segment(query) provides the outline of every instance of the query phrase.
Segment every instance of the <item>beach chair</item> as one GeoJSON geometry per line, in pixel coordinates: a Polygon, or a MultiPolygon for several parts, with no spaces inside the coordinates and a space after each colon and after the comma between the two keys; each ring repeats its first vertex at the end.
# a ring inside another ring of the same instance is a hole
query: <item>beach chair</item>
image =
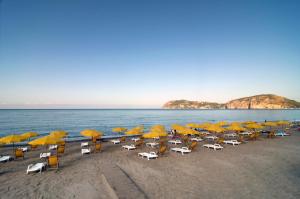
{"type": "Polygon", "coordinates": [[[10,156],[1,156],[0,158],[0,162],[7,162],[12,160],[14,159],[10,156]]]}
{"type": "Polygon", "coordinates": [[[151,152],[149,153],[145,152],[141,152],[143,153],[138,153],[138,156],[141,156],[143,159],[144,157],[148,159],[146,160],[154,159],[158,158],[158,154],[157,156],[156,152],[151,152]]]}
{"type": "Polygon", "coordinates": [[[30,145],[30,149],[33,150],[37,149],[38,146],[36,145],[30,145]]]}
{"type": "Polygon", "coordinates": [[[35,172],[39,171],[41,173],[46,167],[46,163],[35,163],[37,164],[32,164],[28,165],[26,173],[29,174],[31,172],[35,172]]]}
{"type": "Polygon", "coordinates": [[[271,132],[269,132],[267,136],[267,138],[275,138],[275,132],[273,131],[271,132]]]}
{"type": "Polygon", "coordinates": [[[92,142],[95,143],[97,142],[97,137],[92,137],[92,142]]]}
{"type": "Polygon", "coordinates": [[[89,146],[89,143],[87,142],[82,142],[81,145],[81,147],[85,147],[89,146]]]}
{"type": "Polygon", "coordinates": [[[140,140],[139,140],[135,143],[135,147],[138,148],[138,147],[142,147],[143,143],[144,145],[144,140],[142,139],[140,140]]]}
{"type": "Polygon", "coordinates": [[[226,144],[230,144],[234,146],[237,145],[241,144],[241,142],[239,142],[236,140],[224,140],[223,143],[226,144]]]}
{"type": "Polygon", "coordinates": [[[64,153],[65,149],[65,147],[63,146],[58,146],[57,151],[58,156],[59,155],[64,153]]]}
{"type": "Polygon", "coordinates": [[[45,158],[49,158],[47,157],[51,156],[51,152],[47,152],[49,153],[40,153],[40,159],[45,158]]]}
{"type": "Polygon", "coordinates": [[[127,149],[129,152],[129,150],[133,150],[136,149],[135,145],[131,144],[132,145],[126,145],[122,146],[122,148],[127,149]]]}
{"type": "Polygon", "coordinates": [[[206,144],[202,146],[210,149],[219,150],[223,149],[223,147],[219,144],[206,144]]]}
{"type": "Polygon", "coordinates": [[[18,148],[18,149],[15,150],[15,156],[16,160],[18,158],[23,158],[24,160],[24,154],[23,150],[18,148]]]}
{"type": "Polygon", "coordinates": [[[109,141],[112,142],[114,144],[120,144],[121,143],[120,139],[113,139],[109,141]]]}
{"type": "Polygon", "coordinates": [[[175,152],[179,152],[183,155],[186,153],[191,153],[191,151],[188,147],[184,147],[180,148],[174,147],[176,148],[171,148],[171,151],[175,152]]]}
{"type": "Polygon", "coordinates": [[[82,155],[86,154],[90,154],[91,153],[91,149],[89,148],[85,148],[81,149],[81,151],[82,155]]]}
{"type": "Polygon", "coordinates": [[[95,152],[101,152],[102,145],[100,143],[96,143],[95,146],[95,152]]]}
{"type": "Polygon", "coordinates": [[[119,141],[121,142],[125,142],[126,141],[126,137],[124,136],[120,138],[119,141]]]}
{"type": "Polygon", "coordinates": [[[48,159],[48,163],[47,164],[49,168],[54,168],[58,169],[59,165],[58,156],[56,155],[52,155],[54,156],[49,156],[48,159]]]}
{"type": "Polygon", "coordinates": [[[167,150],[167,146],[165,145],[161,145],[159,148],[158,152],[157,153],[157,154],[163,156],[161,155],[165,155],[164,154],[167,150]]]}
{"type": "Polygon", "coordinates": [[[198,144],[198,142],[197,141],[193,141],[188,148],[192,151],[194,151],[198,144]]]}

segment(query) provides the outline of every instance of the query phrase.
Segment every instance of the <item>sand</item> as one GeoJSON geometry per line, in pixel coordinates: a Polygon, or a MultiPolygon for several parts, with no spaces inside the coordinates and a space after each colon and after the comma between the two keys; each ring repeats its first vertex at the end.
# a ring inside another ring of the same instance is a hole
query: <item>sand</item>
{"type": "MultiPolygon", "coordinates": [[[[80,152],[80,143],[67,143],[65,153],[60,159],[60,169],[48,170],[42,173],[26,174],[27,165],[41,161],[38,154],[46,149],[44,148],[34,151],[27,152],[24,161],[22,159],[0,164],[0,198],[105,198],[215,198],[300,198],[300,132],[292,132],[292,136],[272,139],[262,138],[257,141],[253,141],[235,147],[226,145],[222,151],[215,151],[198,146],[195,152],[184,156],[180,154],[169,151],[164,156],[157,159],[148,161],[137,156],[137,152],[151,151],[151,148],[145,146],[141,149],[133,151],[122,150],[120,145],[114,145],[108,142],[104,143],[102,152],[82,156],[80,152]]],[[[7,148],[1,148],[0,153],[5,154],[9,153],[11,149],[7,148]]],[[[203,141],[200,146],[204,145],[203,141]]]]}

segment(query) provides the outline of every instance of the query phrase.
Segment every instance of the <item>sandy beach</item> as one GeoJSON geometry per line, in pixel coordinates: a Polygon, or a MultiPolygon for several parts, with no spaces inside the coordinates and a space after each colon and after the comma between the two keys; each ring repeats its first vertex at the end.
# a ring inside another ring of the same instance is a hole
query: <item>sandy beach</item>
{"type": "MultiPolygon", "coordinates": [[[[88,155],[80,155],[80,143],[67,143],[65,153],[60,159],[60,169],[49,170],[41,173],[26,174],[27,164],[41,162],[39,155],[45,148],[27,152],[23,161],[22,159],[0,164],[0,192],[1,198],[130,198],[261,198],[300,198],[300,152],[300,132],[292,132],[292,136],[286,137],[278,137],[273,139],[261,138],[257,141],[253,141],[235,147],[227,145],[220,151],[215,151],[201,147],[205,142],[200,143],[196,150],[190,154],[183,155],[169,151],[163,156],[155,160],[146,160],[137,156],[137,152],[151,151],[151,148],[145,146],[134,151],[121,150],[121,145],[114,145],[109,142],[103,143],[103,149],[101,153],[95,153],[88,155]]],[[[0,148],[1,154],[10,153],[10,148],[0,148]]]]}

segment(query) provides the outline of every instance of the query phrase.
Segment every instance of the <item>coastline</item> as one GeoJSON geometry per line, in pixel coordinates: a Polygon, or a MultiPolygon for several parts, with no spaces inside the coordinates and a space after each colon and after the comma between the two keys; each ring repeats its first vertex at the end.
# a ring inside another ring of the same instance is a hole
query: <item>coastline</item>
{"type": "MultiPolygon", "coordinates": [[[[111,198],[231,198],[264,198],[269,199],[278,198],[298,198],[299,194],[300,174],[298,168],[300,164],[299,152],[300,148],[300,132],[292,131],[292,136],[272,139],[261,138],[257,141],[253,141],[237,146],[227,146],[221,151],[214,151],[198,146],[195,151],[187,155],[183,155],[169,151],[163,156],[155,160],[148,161],[137,156],[137,153],[156,150],[145,146],[134,151],[121,150],[121,145],[114,145],[108,142],[103,143],[103,152],[86,155],[81,155],[79,142],[67,143],[65,154],[59,158],[61,167],[57,170],[50,170],[40,173],[26,175],[27,165],[41,161],[38,153],[45,151],[44,146],[38,150],[26,153],[24,160],[17,160],[1,164],[0,171],[0,193],[3,198],[111,198]]],[[[11,148],[0,148],[1,154],[10,152],[11,148]]],[[[130,144],[131,140],[125,143],[130,144]]]]}

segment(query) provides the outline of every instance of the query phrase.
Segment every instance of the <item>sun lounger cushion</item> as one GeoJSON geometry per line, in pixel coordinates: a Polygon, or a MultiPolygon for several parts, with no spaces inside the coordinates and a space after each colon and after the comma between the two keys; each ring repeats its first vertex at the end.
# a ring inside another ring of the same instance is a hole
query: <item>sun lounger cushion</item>
{"type": "Polygon", "coordinates": [[[46,158],[50,156],[51,156],[51,152],[47,152],[49,153],[40,153],[40,158],[46,158]]]}
{"type": "Polygon", "coordinates": [[[89,148],[87,149],[81,149],[81,153],[83,154],[87,154],[91,153],[91,149],[89,148]]]}
{"type": "Polygon", "coordinates": [[[1,157],[0,158],[0,162],[5,162],[9,161],[13,159],[11,156],[3,156],[1,157]]]}
{"type": "Polygon", "coordinates": [[[37,171],[42,172],[42,170],[46,167],[46,163],[35,163],[37,164],[32,164],[28,165],[27,171],[27,175],[29,172],[35,172],[37,171]]]}
{"type": "Polygon", "coordinates": [[[89,143],[87,142],[82,142],[81,145],[81,147],[84,147],[89,146],[89,143]]]}

